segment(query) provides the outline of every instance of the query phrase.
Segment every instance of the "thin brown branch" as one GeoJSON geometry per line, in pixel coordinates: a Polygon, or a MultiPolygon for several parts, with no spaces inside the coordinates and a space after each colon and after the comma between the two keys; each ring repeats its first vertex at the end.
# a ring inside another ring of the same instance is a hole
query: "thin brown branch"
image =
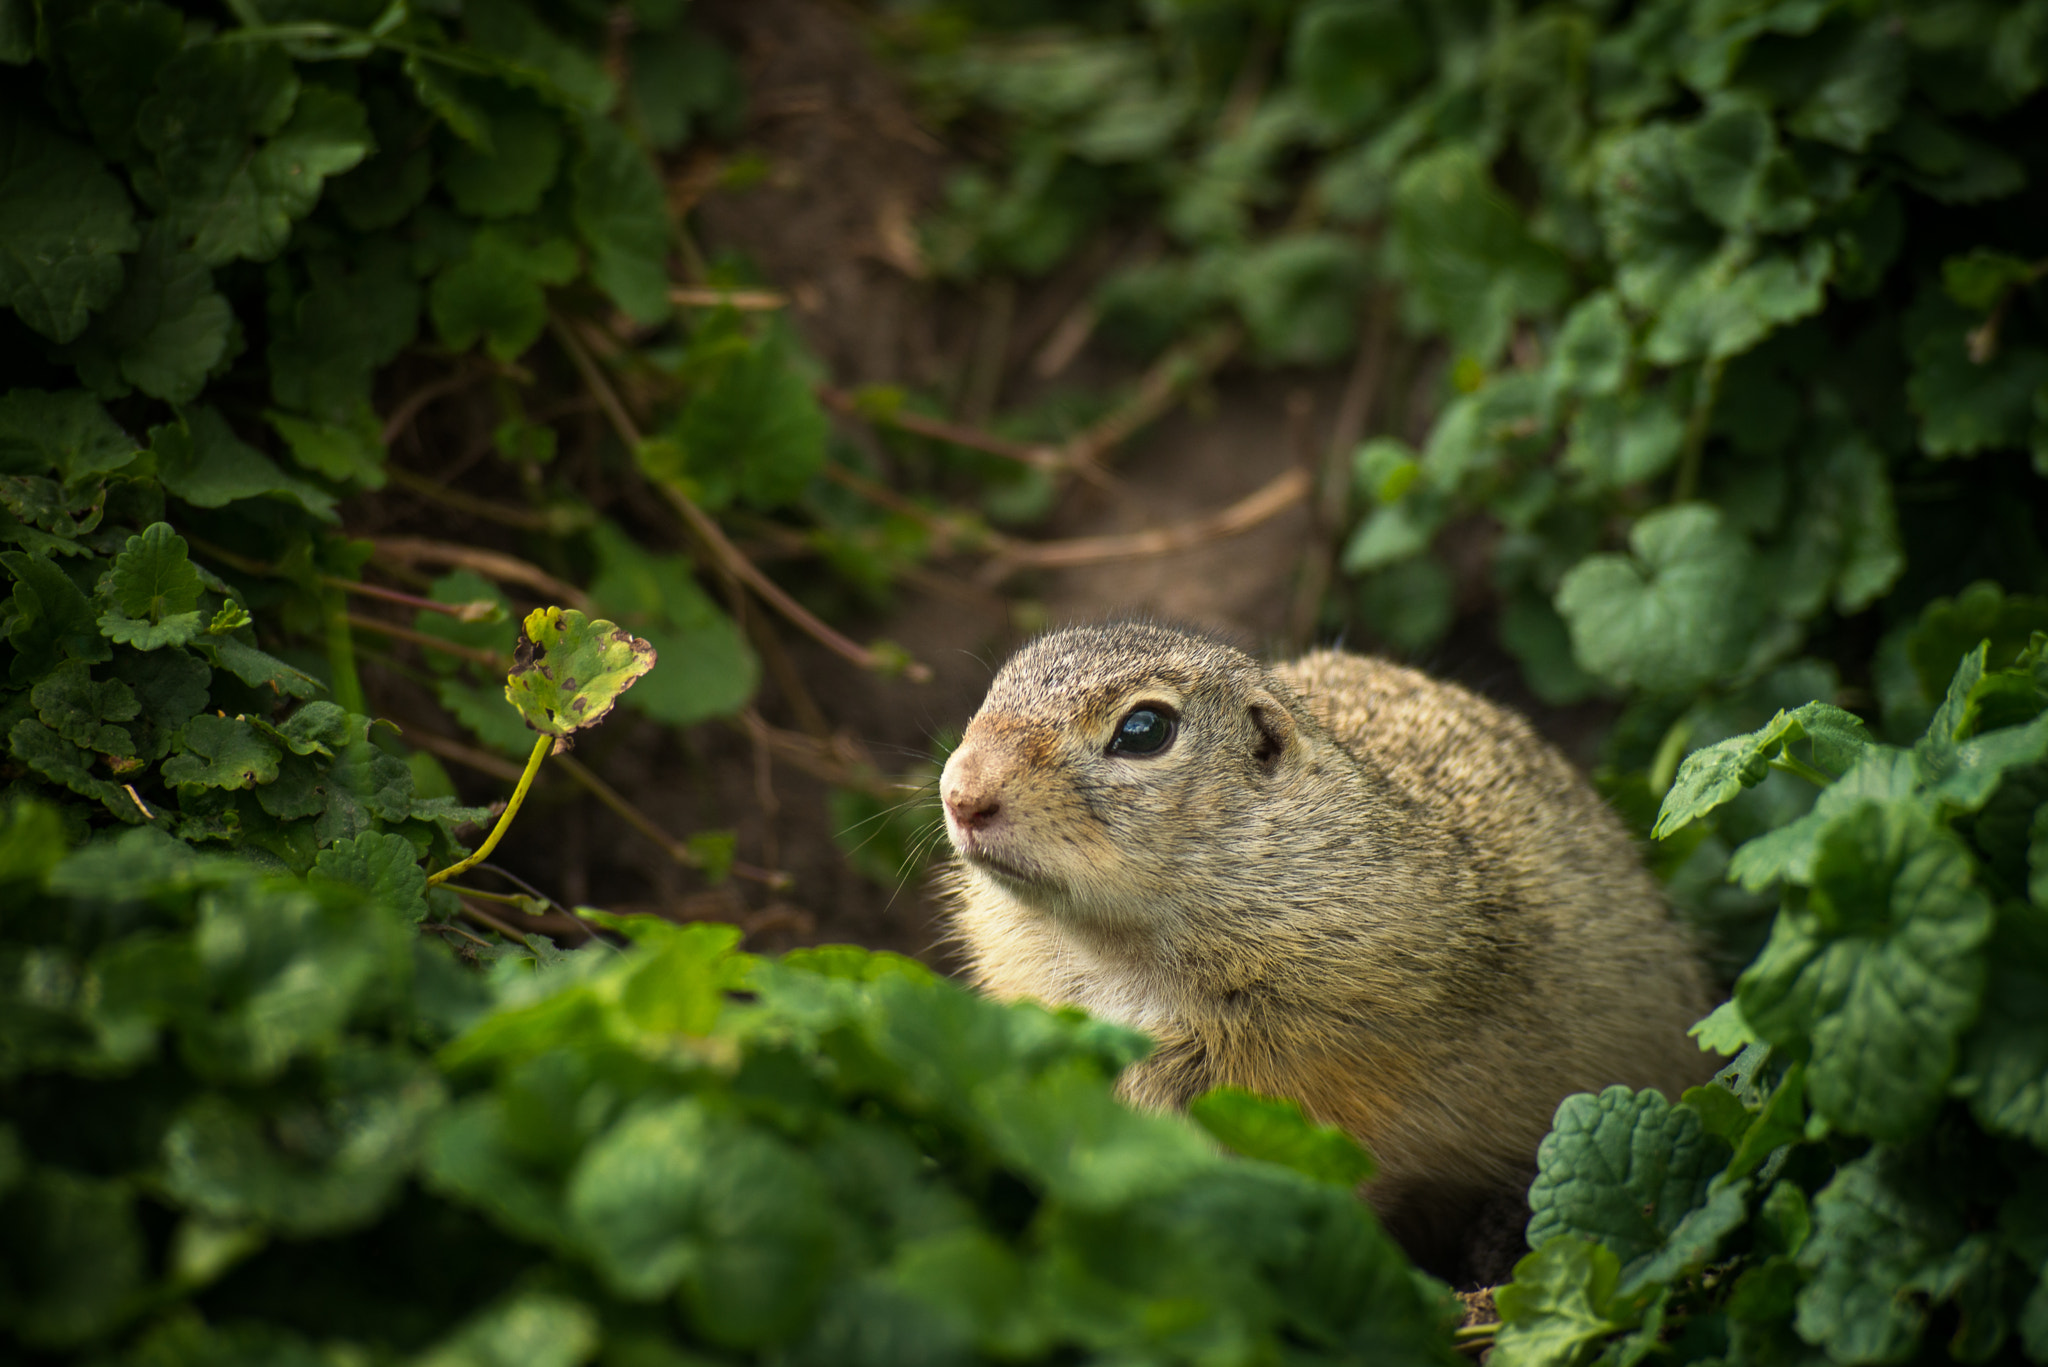
{"type": "Polygon", "coordinates": [[[754,289],[724,289],[708,287],[683,286],[672,288],[669,295],[670,301],[682,307],[712,308],[727,307],[742,311],[774,311],[786,307],[789,301],[787,296],[778,291],[754,289]]]}
{"type": "Polygon", "coordinates": [[[1131,398],[1061,448],[1067,465],[1084,470],[1095,464],[1100,456],[1164,414],[1185,389],[1208,377],[1235,353],[1243,338],[1236,325],[1224,325],[1174,348],[1149,367],[1131,398]]]}
{"type": "Polygon", "coordinates": [[[465,622],[482,621],[499,610],[496,604],[485,600],[457,603],[441,602],[371,584],[330,575],[321,575],[321,582],[346,592],[424,611],[429,611],[452,617],[465,622]]]}
{"type": "Polygon", "coordinates": [[[855,394],[829,386],[818,386],[814,392],[821,402],[838,413],[880,426],[886,426],[1051,471],[1063,468],[1063,459],[1058,448],[1049,445],[1018,442],[960,424],[918,413],[900,410],[880,411],[863,405],[855,394]]]}
{"type": "Polygon", "coordinates": [[[1289,622],[1290,634],[1296,646],[1306,646],[1315,632],[1324,596],[1335,576],[1338,547],[1350,485],[1352,456],[1372,419],[1381,388],[1392,313],[1390,303],[1382,298],[1371,303],[1364,339],[1345,387],[1322,459],[1311,505],[1314,541],[1304,555],[1289,622]]]}
{"type": "Polygon", "coordinates": [[[762,750],[827,783],[884,798],[901,798],[902,786],[882,773],[860,744],[842,733],[826,739],[813,737],[775,727],[750,708],[740,711],[736,725],[762,750]]]}
{"type": "Polygon", "coordinates": [[[414,423],[422,411],[435,402],[500,372],[495,366],[471,364],[460,364],[448,374],[413,391],[402,400],[381,428],[380,443],[388,447],[414,423]]]}
{"type": "Polygon", "coordinates": [[[1011,539],[969,518],[942,513],[926,507],[877,482],[835,463],[827,462],[822,472],[826,478],[881,507],[918,522],[940,539],[943,549],[974,551],[1002,549],[1011,539]]]}
{"type": "Polygon", "coordinates": [[[406,743],[429,752],[441,758],[507,783],[516,783],[523,773],[523,766],[509,761],[497,755],[446,737],[412,728],[402,732],[406,743]]]}
{"type": "MultiPolygon", "coordinates": [[[[648,839],[676,862],[692,868],[702,868],[702,862],[686,843],[670,835],[594,772],[570,754],[554,755],[554,762],[623,821],[648,839]]],[[[734,876],[761,883],[775,890],[786,890],[794,882],[788,873],[734,861],[730,868],[734,876]]]]}
{"type": "Polygon", "coordinates": [[[521,585],[544,596],[588,612],[592,607],[588,594],[522,559],[491,550],[425,538],[395,537],[374,539],[376,556],[404,564],[425,563],[467,568],[497,582],[521,585]]]}
{"type": "Polygon", "coordinates": [[[396,465],[388,465],[384,468],[392,483],[414,494],[471,516],[520,530],[535,531],[559,531],[558,519],[544,512],[513,507],[478,498],[396,465]]]}
{"type": "Polygon", "coordinates": [[[455,657],[469,660],[500,672],[508,671],[512,662],[510,657],[501,653],[462,645],[405,627],[360,614],[348,613],[344,616],[351,627],[370,631],[408,642],[455,657]]]}
{"type": "MultiPolygon", "coordinates": [[[[837,654],[865,669],[882,670],[890,662],[840,633],[812,614],[737,550],[715,521],[677,488],[657,480],[657,486],[721,569],[743,582],[787,620],[837,654]]],[[[582,339],[559,318],[550,318],[550,327],[591,390],[595,393],[621,441],[634,451],[643,443],[639,429],[582,339]]],[[[928,667],[912,660],[902,672],[914,682],[927,682],[932,675],[928,667]]]]}
{"type": "Polygon", "coordinates": [[[1313,481],[1309,471],[1294,467],[1219,513],[1185,523],[1136,533],[1088,537],[1041,543],[1021,543],[991,560],[977,578],[991,587],[1019,570],[1063,568],[1153,557],[1189,549],[1242,534],[1308,497],[1313,481]]]}

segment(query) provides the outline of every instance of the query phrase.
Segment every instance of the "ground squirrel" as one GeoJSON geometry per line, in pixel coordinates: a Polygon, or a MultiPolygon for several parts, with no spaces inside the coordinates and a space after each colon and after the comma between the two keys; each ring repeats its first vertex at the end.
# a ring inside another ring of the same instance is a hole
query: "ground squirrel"
{"type": "Polygon", "coordinates": [[[1138,623],[1058,630],[1025,646],[1000,671],[940,779],[946,826],[958,854],[947,877],[955,927],[979,987],[998,998],[1074,1004],[1152,1034],[1159,1046],[1121,1079],[1135,1103],[1175,1108],[1214,1084],[1296,1098],[1310,1115],[1356,1134],[1379,1162],[1366,1197],[1419,1262],[1450,1275],[1497,1276],[1470,1242],[1472,1221],[1526,1190],[1537,1146],[1563,1096],[1618,1083],[1676,1094],[1713,1071],[1685,1031],[1711,1005],[1708,978],[1620,822],[1565,760],[1523,721],[1463,689],[1378,659],[1325,650],[1270,669],[1219,640],[1164,626],[1138,623]]]}

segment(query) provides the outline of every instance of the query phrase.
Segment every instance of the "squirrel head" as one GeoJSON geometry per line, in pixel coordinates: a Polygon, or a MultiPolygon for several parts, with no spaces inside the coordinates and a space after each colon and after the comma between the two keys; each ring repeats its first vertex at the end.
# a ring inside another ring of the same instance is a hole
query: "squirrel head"
{"type": "Polygon", "coordinates": [[[1193,897],[1230,895],[1218,862],[1275,839],[1271,800],[1320,764],[1322,730],[1292,693],[1246,654],[1207,636],[1153,624],[1129,623],[1058,630],[1031,642],[1005,663],[945,767],[940,787],[947,829],[967,878],[985,880],[1035,911],[1075,924],[1139,931],[1132,919],[1164,915],[1193,897]]]}

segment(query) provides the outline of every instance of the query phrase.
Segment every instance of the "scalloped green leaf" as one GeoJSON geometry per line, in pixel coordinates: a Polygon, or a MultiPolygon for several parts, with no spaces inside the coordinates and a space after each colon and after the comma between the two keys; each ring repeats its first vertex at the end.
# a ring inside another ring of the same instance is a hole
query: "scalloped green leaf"
{"type": "Polygon", "coordinates": [[[309,882],[357,888],[367,894],[374,905],[404,923],[418,922],[427,916],[426,873],[412,844],[402,836],[390,833],[366,832],[351,839],[338,842],[321,851],[308,878],[309,882]]]}
{"type": "Polygon", "coordinates": [[[1986,971],[1982,947],[1993,926],[1990,901],[1973,884],[1972,861],[1959,840],[1910,805],[1862,801],[1828,822],[1818,837],[1809,896],[1786,902],[1763,950],[1738,981],[1736,997],[1758,1036],[1808,1061],[1808,1096],[1814,1110],[1844,1132],[1896,1139],[1912,1135],[1934,1115],[1955,1070],[1960,1038],[1980,1012],[1986,971]]]}
{"type": "Polygon", "coordinates": [[[58,343],[69,342],[85,330],[93,313],[115,299],[125,278],[122,254],[133,250],[141,240],[124,187],[89,149],[44,128],[11,108],[0,111],[0,301],[34,330],[58,343]]]}
{"type": "Polygon", "coordinates": [[[1751,550],[1718,509],[1701,503],[1662,509],[1639,520],[1630,531],[1630,555],[1603,554],[1590,557],[1564,574],[1555,601],[1570,630],[1575,655],[1583,668],[1611,682],[1656,692],[1685,693],[1701,687],[1741,663],[1756,627],[1757,604],[1751,550]]]}

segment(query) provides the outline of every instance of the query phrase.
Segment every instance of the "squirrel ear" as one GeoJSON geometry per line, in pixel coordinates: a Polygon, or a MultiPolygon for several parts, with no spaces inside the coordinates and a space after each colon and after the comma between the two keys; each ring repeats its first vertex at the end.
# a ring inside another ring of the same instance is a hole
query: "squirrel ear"
{"type": "Polygon", "coordinates": [[[1249,714],[1259,733],[1259,741],[1254,753],[1261,765],[1270,771],[1275,768],[1296,735],[1295,721],[1287,708],[1269,692],[1258,690],[1252,694],[1248,704],[1249,714]]]}

